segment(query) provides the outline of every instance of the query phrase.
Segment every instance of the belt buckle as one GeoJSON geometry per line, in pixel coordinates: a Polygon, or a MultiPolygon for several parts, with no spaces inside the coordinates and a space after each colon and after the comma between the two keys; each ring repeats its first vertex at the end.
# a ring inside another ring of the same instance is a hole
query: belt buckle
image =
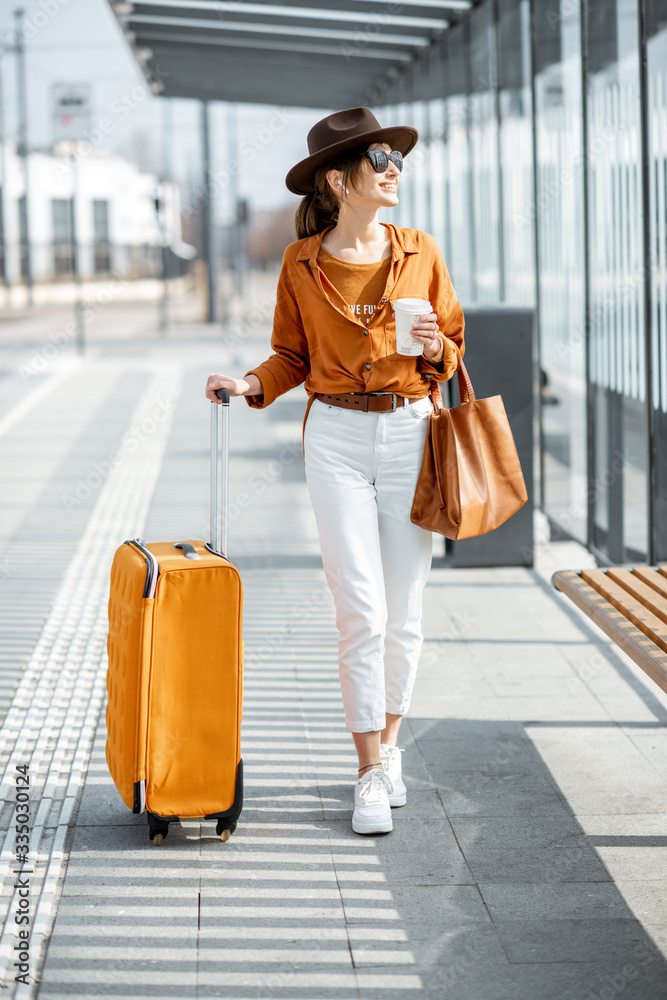
{"type": "Polygon", "coordinates": [[[396,411],[397,407],[397,394],[393,392],[383,391],[373,391],[368,393],[368,395],[373,396],[377,396],[392,395],[392,407],[390,411],[383,411],[386,412],[392,412],[396,411]]]}

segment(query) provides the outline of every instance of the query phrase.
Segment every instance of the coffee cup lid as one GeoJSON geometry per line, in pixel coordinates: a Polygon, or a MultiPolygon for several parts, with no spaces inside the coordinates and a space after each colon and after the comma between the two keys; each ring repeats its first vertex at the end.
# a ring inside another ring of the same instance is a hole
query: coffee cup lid
{"type": "Polygon", "coordinates": [[[430,301],[416,298],[399,298],[394,303],[394,309],[401,308],[407,311],[420,311],[422,312],[431,311],[431,306],[430,301]],[[428,307],[427,309],[423,307],[428,307]]]}

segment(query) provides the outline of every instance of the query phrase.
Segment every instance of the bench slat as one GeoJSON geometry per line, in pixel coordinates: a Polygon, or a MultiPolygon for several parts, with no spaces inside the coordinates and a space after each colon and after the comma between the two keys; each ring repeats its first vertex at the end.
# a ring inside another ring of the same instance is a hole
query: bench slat
{"type": "Polygon", "coordinates": [[[667,694],[667,655],[649,638],[619,611],[611,607],[605,598],[576,572],[562,570],[553,574],[551,580],[554,586],[565,594],[611,638],[667,694]]]}
{"type": "Polygon", "coordinates": [[[615,581],[633,598],[637,600],[667,626],[667,595],[662,596],[654,589],[644,582],[632,571],[619,567],[610,567],[606,573],[607,578],[615,581]]]}
{"type": "Polygon", "coordinates": [[[667,625],[645,608],[643,604],[634,598],[621,586],[612,580],[605,571],[598,569],[586,569],[581,572],[582,579],[592,586],[664,651],[667,652],[667,625]]]}
{"type": "Polygon", "coordinates": [[[661,595],[667,598],[667,577],[654,569],[644,566],[637,566],[633,568],[632,572],[661,595]]]}

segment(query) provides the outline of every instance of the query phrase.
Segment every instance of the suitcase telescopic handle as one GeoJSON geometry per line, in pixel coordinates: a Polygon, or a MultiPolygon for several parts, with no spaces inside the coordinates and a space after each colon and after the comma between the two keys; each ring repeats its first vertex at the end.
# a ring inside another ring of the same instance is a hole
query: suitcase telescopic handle
{"type": "Polygon", "coordinates": [[[215,391],[222,404],[211,402],[211,466],[210,489],[210,537],[212,549],[227,556],[227,531],[229,500],[229,417],[230,395],[227,389],[222,388],[215,391]]]}

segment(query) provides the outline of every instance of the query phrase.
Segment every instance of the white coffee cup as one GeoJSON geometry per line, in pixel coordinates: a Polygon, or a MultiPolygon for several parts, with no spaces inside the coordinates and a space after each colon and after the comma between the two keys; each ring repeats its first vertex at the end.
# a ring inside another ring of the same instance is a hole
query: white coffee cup
{"type": "Polygon", "coordinates": [[[423,343],[412,336],[410,332],[415,320],[422,316],[433,312],[429,301],[416,298],[400,298],[393,303],[396,326],[396,348],[398,354],[412,356],[422,355],[424,347],[423,343]]]}

